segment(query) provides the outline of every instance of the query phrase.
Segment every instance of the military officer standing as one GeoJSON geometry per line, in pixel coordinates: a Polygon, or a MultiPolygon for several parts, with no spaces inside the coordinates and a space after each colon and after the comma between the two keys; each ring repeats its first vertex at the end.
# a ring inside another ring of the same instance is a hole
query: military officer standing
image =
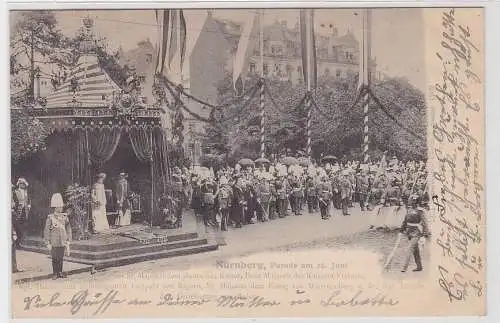
{"type": "Polygon", "coordinates": [[[264,222],[269,220],[269,216],[270,202],[271,196],[270,185],[264,175],[262,175],[258,178],[258,182],[255,190],[256,196],[257,216],[260,221],[264,222]]]}
{"type": "Polygon", "coordinates": [[[232,196],[232,190],[226,177],[222,175],[219,181],[220,186],[217,197],[218,205],[220,209],[221,215],[221,231],[227,231],[228,229],[229,213],[231,204],[232,196]]]}
{"type": "Polygon", "coordinates": [[[360,207],[362,211],[368,210],[368,202],[370,187],[370,183],[368,173],[368,169],[364,166],[362,166],[361,171],[357,178],[356,188],[358,192],[358,195],[360,207]]]}
{"type": "Polygon", "coordinates": [[[342,174],[343,176],[340,180],[340,181],[341,202],[343,215],[349,215],[348,208],[350,204],[350,200],[352,191],[352,184],[350,179],[350,175],[347,170],[344,170],[342,174]]]}
{"type": "Polygon", "coordinates": [[[332,188],[326,176],[323,176],[320,181],[320,182],[317,187],[317,194],[319,202],[319,206],[321,215],[322,220],[326,220],[330,217],[329,210],[330,202],[332,195],[332,188]]]}
{"type": "Polygon", "coordinates": [[[423,210],[417,208],[418,202],[418,195],[411,195],[409,203],[408,210],[401,227],[400,231],[408,237],[409,243],[408,253],[407,254],[401,271],[405,273],[409,265],[410,260],[413,255],[415,261],[416,267],[413,271],[421,271],[423,270],[420,252],[418,243],[421,237],[429,237],[428,227],[423,210]]]}
{"type": "Polygon", "coordinates": [[[241,228],[243,223],[244,217],[244,213],[246,206],[245,196],[244,195],[243,178],[237,177],[235,180],[235,185],[233,186],[232,193],[231,212],[231,216],[236,228],[241,228]]]}
{"type": "Polygon", "coordinates": [[[318,197],[317,192],[314,181],[312,177],[308,177],[306,182],[307,198],[308,212],[312,214],[317,207],[318,200],[317,199],[318,197]]]}
{"type": "Polygon", "coordinates": [[[54,278],[52,279],[63,278],[66,276],[63,272],[63,260],[65,253],[69,253],[69,248],[72,237],[72,232],[70,223],[66,213],[63,213],[64,204],[61,194],[57,193],[52,196],[50,205],[53,209],[53,213],[49,214],[46,221],[44,231],[44,239],[48,249],[51,253],[54,278]]]}

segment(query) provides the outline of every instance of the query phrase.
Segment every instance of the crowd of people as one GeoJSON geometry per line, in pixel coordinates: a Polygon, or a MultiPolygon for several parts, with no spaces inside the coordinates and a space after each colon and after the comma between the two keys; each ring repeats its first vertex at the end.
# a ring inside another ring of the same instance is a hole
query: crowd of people
{"type": "Polygon", "coordinates": [[[168,227],[181,227],[183,209],[192,208],[197,218],[207,226],[219,228],[225,232],[231,225],[238,229],[245,225],[282,218],[292,214],[298,216],[305,212],[314,213],[319,211],[323,220],[331,218],[333,209],[341,210],[343,215],[348,216],[352,207],[357,203],[362,211],[370,211],[377,205],[387,206],[392,205],[403,206],[409,203],[410,197],[422,206],[427,206],[429,199],[426,182],[427,175],[424,161],[409,161],[405,163],[394,157],[388,162],[384,159],[377,163],[364,164],[358,161],[351,161],[344,163],[336,162],[306,165],[274,163],[266,163],[242,166],[238,164],[233,168],[224,168],[217,171],[201,167],[192,170],[175,168],[173,171],[174,193],[160,201],[160,209],[165,211],[164,224],[168,227]]]}

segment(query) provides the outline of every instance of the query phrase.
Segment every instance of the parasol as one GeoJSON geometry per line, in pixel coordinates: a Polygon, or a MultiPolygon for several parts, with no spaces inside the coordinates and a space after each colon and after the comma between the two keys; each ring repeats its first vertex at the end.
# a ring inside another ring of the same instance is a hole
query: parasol
{"type": "Polygon", "coordinates": [[[255,163],[258,164],[270,164],[270,161],[268,159],[264,158],[259,158],[255,160],[255,163]]]}
{"type": "Polygon", "coordinates": [[[287,166],[289,166],[293,165],[298,164],[298,162],[296,158],[292,157],[284,157],[281,161],[281,163],[287,166]]]}
{"type": "Polygon", "coordinates": [[[302,166],[306,167],[310,165],[310,162],[308,158],[306,157],[299,157],[297,160],[299,165],[302,166]]]}
{"type": "Polygon", "coordinates": [[[244,158],[242,159],[237,163],[243,167],[245,167],[254,166],[254,162],[250,159],[246,158],[244,158]]]}
{"type": "Polygon", "coordinates": [[[329,155],[324,157],[321,160],[322,163],[332,163],[337,161],[337,157],[336,157],[332,155],[329,155]]]}

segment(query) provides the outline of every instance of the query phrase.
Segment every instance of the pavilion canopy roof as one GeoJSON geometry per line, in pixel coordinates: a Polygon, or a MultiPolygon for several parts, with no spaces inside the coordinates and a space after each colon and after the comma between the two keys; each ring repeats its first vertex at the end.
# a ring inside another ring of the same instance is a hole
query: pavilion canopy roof
{"type": "Polygon", "coordinates": [[[111,101],[114,93],[118,93],[121,89],[100,66],[96,55],[83,55],[79,60],[77,64],[70,73],[65,82],[54,92],[47,97],[47,102],[46,109],[56,108],[77,107],[91,108],[106,107],[111,101]]]}

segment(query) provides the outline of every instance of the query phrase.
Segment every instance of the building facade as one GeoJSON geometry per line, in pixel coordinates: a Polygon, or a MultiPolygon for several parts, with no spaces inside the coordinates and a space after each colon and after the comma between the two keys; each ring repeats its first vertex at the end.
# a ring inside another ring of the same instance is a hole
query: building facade
{"type": "MultiPolygon", "coordinates": [[[[288,26],[286,21],[276,21],[275,23],[264,27],[263,56],[263,74],[265,78],[272,78],[289,81],[295,84],[303,82],[300,31],[298,22],[292,29],[288,26]]],[[[359,44],[351,30],[344,35],[339,35],[335,27],[331,26],[325,33],[316,33],[316,52],[318,77],[331,77],[341,80],[356,76],[359,72],[360,49],[359,44]]],[[[250,58],[246,71],[248,76],[260,75],[261,71],[260,44],[257,34],[255,48],[250,58]]],[[[373,71],[376,63],[372,61],[373,71]]]]}

